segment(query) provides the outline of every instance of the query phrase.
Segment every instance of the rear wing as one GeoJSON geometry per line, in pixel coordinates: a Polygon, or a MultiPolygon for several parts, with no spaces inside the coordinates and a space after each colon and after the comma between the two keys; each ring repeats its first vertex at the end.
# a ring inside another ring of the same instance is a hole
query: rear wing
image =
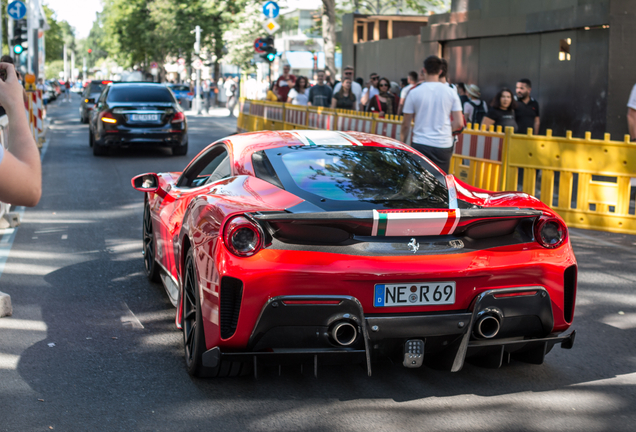
{"type": "Polygon", "coordinates": [[[402,210],[370,210],[304,213],[297,214],[282,212],[259,212],[248,214],[268,230],[271,235],[283,241],[292,242],[340,243],[354,236],[396,237],[401,236],[442,236],[446,235],[467,236],[476,239],[511,234],[522,220],[532,221],[543,214],[541,210],[512,208],[489,208],[485,209],[424,209],[402,210]]]}

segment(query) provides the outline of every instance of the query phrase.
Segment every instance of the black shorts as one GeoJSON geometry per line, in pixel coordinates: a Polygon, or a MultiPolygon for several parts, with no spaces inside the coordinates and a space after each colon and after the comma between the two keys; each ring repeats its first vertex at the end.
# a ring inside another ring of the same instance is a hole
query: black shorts
{"type": "Polygon", "coordinates": [[[450,161],[454,151],[454,145],[450,146],[452,147],[444,148],[434,147],[423,144],[412,143],[412,147],[424,155],[428,158],[447,174],[449,173],[450,165],[450,161]]]}

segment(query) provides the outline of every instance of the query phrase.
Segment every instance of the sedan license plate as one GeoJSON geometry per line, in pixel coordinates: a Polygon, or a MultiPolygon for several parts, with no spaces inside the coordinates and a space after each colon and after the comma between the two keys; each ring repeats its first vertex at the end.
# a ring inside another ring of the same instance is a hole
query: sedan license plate
{"type": "Polygon", "coordinates": [[[155,122],[159,120],[159,116],[156,114],[132,114],[131,116],[131,120],[133,121],[142,122],[146,122],[150,121],[151,122],[155,122]]]}
{"type": "Polygon", "coordinates": [[[449,281],[445,282],[424,282],[393,284],[375,284],[374,307],[400,306],[419,306],[434,305],[455,304],[455,299],[456,285],[454,281],[449,281]]]}

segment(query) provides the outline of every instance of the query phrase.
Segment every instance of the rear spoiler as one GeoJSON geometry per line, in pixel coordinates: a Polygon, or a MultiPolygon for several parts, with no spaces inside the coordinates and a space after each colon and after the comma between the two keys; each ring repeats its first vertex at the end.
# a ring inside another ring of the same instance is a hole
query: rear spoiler
{"type": "Polygon", "coordinates": [[[345,240],[352,236],[376,236],[383,237],[406,236],[430,236],[451,235],[460,236],[464,235],[474,238],[482,238],[510,234],[516,227],[520,220],[534,219],[542,215],[542,211],[530,209],[508,208],[489,208],[485,209],[424,209],[402,210],[371,210],[305,213],[296,214],[283,212],[256,212],[248,215],[267,228],[274,237],[291,241],[297,240],[326,242],[331,243],[337,239],[345,240]]]}

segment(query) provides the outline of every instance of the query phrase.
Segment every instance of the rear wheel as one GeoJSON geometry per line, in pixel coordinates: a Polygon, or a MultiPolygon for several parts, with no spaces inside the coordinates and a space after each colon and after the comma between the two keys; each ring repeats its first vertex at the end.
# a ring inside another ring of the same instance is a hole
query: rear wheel
{"type": "Polygon", "coordinates": [[[93,150],[93,154],[96,156],[103,156],[108,154],[108,147],[97,145],[93,140],[93,144],[92,146],[93,150]]]}
{"type": "Polygon", "coordinates": [[[182,146],[174,147],[172,149],[172,154],[175,156],[182,156],[187,154],[188,150],[188,144],[186,141],[186,144],[182,146]]]}
{"type": "Polygon", "coordinates": [[[146,201],[144,208],[143,225],[143,249],[145,272],[149,280],[153,282],[158,282],[160,279],[160,270],[155,258],[155,243],[152,219],[148,202],[146,201]]]}
{"type": "Polygon", "coordinates": [[[89,126],[89,146],[92,147],[94,146],[94,139],[93,134],[89,126]]]}
{"type": "Polygon", "coordinates": [[[189,374],[196,377],[230,377],[248,374],[251,369],[249,363],[222,361],[214,368],[205,367],[202,363],[202,356],[206,349],[205,337],[198,286],[194,261],[193,249],[189,249],[187,256],[185,267],[182,306],[182,318],[181,322],[183,331],[186,368],[189,374]]]}

